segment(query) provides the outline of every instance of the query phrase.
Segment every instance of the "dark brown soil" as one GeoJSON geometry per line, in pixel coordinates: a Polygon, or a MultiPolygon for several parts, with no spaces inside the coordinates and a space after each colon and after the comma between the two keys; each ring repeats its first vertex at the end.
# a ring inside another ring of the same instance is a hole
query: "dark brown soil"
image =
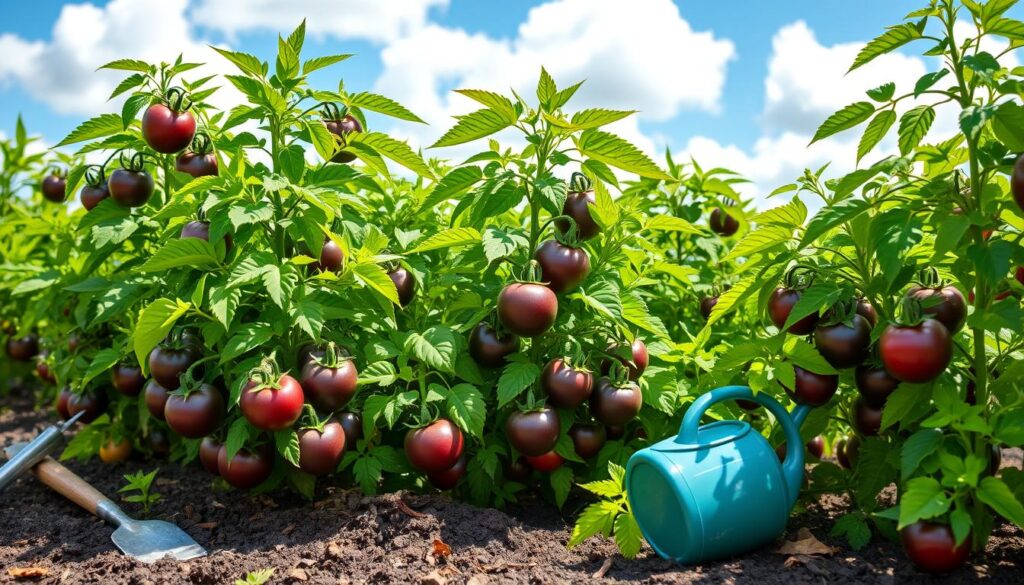
{"type": "MultiPolygon", "coordinates": [[[[156,488],[165,498],[156,507],[155,516],[177,523],[212,553],[206,558],[181,563],[165,560],[148,566],[122,556],[110,542],[111,529],[28,476],[0,493],[0,583],[41,583],[229,584],[253,570],[275,568],[271,583],[577,583],[581,582],[752,583],[763,585],[798,583],[912,583],[932,581],[909,565],[896,545],[878,538],[861,551],[851,551],[842,540],[829,536],[830,519],[844,512],[839,499],[824,500],[791,520],[790,534],[805,526],[824,543],[841,548],[835,556],[789,559],[769,547],[734,560],[686,568],[661,559],[645,548],[637,560],[622,559],[612,543],[594,538],[571,551],[565,549],[575,509],[562,514],[540,503],[528,503],[508,512],[477,508],[436,495],[409,494],[366,497],[352,491],[331,491],[312,505],[283,494],[271,497],[210,490],[211,477],[199,468],[181,469],[168,464],[161,469],[156,488]],[[33,580],[13,578],[11,569],[42,568],[47,574],[33,580]],[[436,539],[451,548],[450,556],[434,555],[436,539]]],[[[1006,523],[997,528],[984,557],[940,581],[948,583],[1024,583],[1024,533],[1006,523]]],[[[19,402],[0,414],[0,445],[27,440],[48,423],[46,416],[24,411],[28,403],[19,402]]],[[[154,465],[132,462],[112,467],[94,461],[68,466],[107,495],[115,495],[123,474],[154,465]]],[[[1019,467],[1020,451],[1007,458],[1019,467]]],[[[130,504],[124,507],[132,514],[139,511],[130,504]]]]}

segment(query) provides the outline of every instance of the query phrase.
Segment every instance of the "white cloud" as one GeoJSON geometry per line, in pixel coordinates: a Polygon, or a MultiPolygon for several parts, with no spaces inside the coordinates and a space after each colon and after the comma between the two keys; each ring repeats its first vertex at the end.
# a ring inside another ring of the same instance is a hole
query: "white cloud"
{"type": "Polygon", "coordinates": [[[381,42],[397,38],[425,25],[429,9],[436,6],[446,7],[449,0],[403,0],[397,1],[365,0],[200,0],[192,13],[193,21],[233,36],[242,31],[262,29],[274,32],[289,31],[299,24],[304,15],[307,19],[307,33],[316,36],[333,36],[337,38],[362,39],[381,42]]]}
{"type": "MultiPolygon", "coordinates": [[[[230,65],[196,38],[185,15],[188,0],[113,0],[103,8],[88,4],[70,4],[63,7],[53,28],[51,40],[30,42],[11,34],[0,35],[0,82],[16,82],[35,98],[61,113],[87,115],[117,110],[118,105],[106,102],[110,92],[127,74],[115,71],[96,71],[97,67],[115,59],[129,57],[154,62],[171,61],[181,52],[187,60],[211,63],[187,74],[193,78],[229,70],[230,65]]],[[[234,103],[230,92],[223,89],[210,101],[219,105],[234,103]]]]}
{"type": "MultiPolygon", "coordinates": [[[[627,7],[611,0],[554,0],[532,9],[513,39],[499,39],[431,24],[386,45],[380,54],[384,69],[376,83],[377,90],[403,103],[431,124],[430,128],[395,127],[395,132],[423,145],[429,145],[454,123],[450,116],[477,108],[472,102],[449,91],[454,88],[475,88],[506,92],[511,86],[525,96],[532,96],[542,64],[562,87],[586,79],[571,106],[578,108],[597,106],[640,110],[640,117],[649,121],[668,120],[685,108],[719,112],[727,65],[735,55],[734,45],[707,32],[695,32],[670,0],[637,0],[627,7]]],[[[616,130],[650,150],[654,143],[640,134],[635,118],[618,124],[616,130]]]]}

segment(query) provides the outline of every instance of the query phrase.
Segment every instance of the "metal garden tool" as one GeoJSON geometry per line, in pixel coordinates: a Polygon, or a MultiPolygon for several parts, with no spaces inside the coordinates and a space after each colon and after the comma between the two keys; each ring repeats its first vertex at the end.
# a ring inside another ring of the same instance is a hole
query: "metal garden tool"
{"type": "Polygon", "coordinates": [[[30,443],[17,445],[18,449],[17,454],[11,457],[0,469],[0,491],[19,477],[30,470],[38,462],[64,444],[64,432],[68,429],[86,413],[82,410],[65,422],[50,426],[34,438],[30,443]]]}
{"type": "MultiPolygon", "coordinates": [[[[112,541],[123,553],[145,563],[153,563],[167,556],[181,561],[207,555],[207,551],[192,539],[188,534],[172,523],[158,520],[136,520],[128,516],[118,505],[68,469],[50,457],[45,457],[32,468],[32,472],[40,481],[96,516],[117,527],[112,535],[112,541]]],[[[9,458],[15,458],[21,450],[29,448],[31,444],[9,446],[5,452],[9,458]]]]}

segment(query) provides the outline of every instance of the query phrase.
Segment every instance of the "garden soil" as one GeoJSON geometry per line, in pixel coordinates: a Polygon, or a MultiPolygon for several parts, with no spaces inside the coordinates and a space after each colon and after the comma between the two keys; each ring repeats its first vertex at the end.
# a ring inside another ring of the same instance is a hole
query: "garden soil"
{"type": "MultiPolygon", "coordinates": [[[[528,501],[506,511],[478,508],[438,495],[393,494],[367,498],[355,491],[325,491],[313,505],[288,495],[252,496],[242,492],[211,490],[211,476],[197,466],[185,470],[169,465],[162,467],[154,488],[164,497],[155,507],[154,517],[175,522],[211,552],[208,557],[179,563],[166,560],[148,566],[121,555],[110,542],[110,528],[28,476],[0,493],[0,583],[230,584],[252,571],[274,568],[270,583],[406,583],[430,585],[458,584],[622,582],[759,584],[914,583],[1024,583],[1024,532],[1008,524],[998,525],[984,557],[941,580],[920,574],[907,562],[898,546],[878,537],[860,551],[851,550],[842,539],[828,535],[832,520],[847,509],[840,498],[823,499],[792,518],[787,535],[776,543],[735,559],[686,568],[658,558],[646,545],[637,560],[622,559],[611,542],[595,538],[570,551],[565,548],[573,519],[585,502],[568,505],[562,513],[539,501],[528,501]],[[796,555],[779,552],[802,538],[821,554],[796,555]]],[[[0,403],[0,446],[27,440],[51,422],[47,415],[33,412],[27,401],[10,399],[0,403]]],[[[133,461],[109,467],[96,460],[85,463],[69,463],[69,467],[107,495],[115,495],[124,474],[154,465],[133,461]]],[[[1003,465],[1021,466],[1020,450],[1007,451],[1003,465]]],[[[132,503],[126,505],[129,514],[140,512],[132,503]]]]}

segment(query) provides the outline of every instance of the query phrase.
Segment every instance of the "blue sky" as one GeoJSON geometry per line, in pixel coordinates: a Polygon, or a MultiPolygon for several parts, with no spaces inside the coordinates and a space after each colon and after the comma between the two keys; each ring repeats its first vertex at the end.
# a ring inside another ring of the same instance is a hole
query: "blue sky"
{"type": "Polygon", "coordinates": [[[119,108],[101,101],[117,79],[101,79],[91,71],[109,58],[140,56],[156,51],[169,60],[184,46],[199,51],[209,42],[272,59],[277,31],[285,33],[304,16],[312,19],[306,54],[357,53],[356,57],[313,80],[330,88],[343,75],[347,88],[375,90],[395,97],[434,124],[428,129],[395,128],[398,135],[422,143],[442,134],[450,117],[467,107],[446,92],[465,83],[490,83],[499,91],[535,80],[537,63],[544,63],[563,85],[587,76],[591,93],[582,95],[586,104],[637,108],[643,112],[620,132],[652,153],[668,147],[681,156],[690,154],[735,167],[762,182],[790,180],[802,167],[846,154],[848,144],[837,142],[811,154],[794,152],[825,115],[859,97],[868,84],[925,72],[929,64],[910,52],[883,63],[860,80],[841,77],[857,47],[925,2],[900,0],[777,0],[773,1],[571,0],[485,2],[477,0],[165,0],[97,0],[70,2],[0,2],[0,132],[11,134],[18,111],[30,129],[53,144],[85,117],[119,108]],[[783,164],[768,159],[772,153],[799,159],[783,164]]]}

